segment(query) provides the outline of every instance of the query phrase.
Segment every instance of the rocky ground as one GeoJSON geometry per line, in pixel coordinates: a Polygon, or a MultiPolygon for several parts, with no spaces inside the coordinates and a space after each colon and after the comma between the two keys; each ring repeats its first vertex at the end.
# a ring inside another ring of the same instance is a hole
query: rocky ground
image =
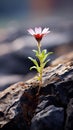
{"type": "Polygon", "coordinates": [[[45,68],[43,74],[43,84],[38,95],[37,95],[39,84],[37,80],[36,79],[36,75],[34,78],[30,79],[25,82],[19,82],[15,84],[12,85],[6,89],[1,92],[0,93],[0,129],[8,129],[8,128],[12,129],[16,128],[18,130],[20,129],[31,130],[71,130],[73,129],[73,51],[56,59],[51,62],[50,66],[45,68]]]}

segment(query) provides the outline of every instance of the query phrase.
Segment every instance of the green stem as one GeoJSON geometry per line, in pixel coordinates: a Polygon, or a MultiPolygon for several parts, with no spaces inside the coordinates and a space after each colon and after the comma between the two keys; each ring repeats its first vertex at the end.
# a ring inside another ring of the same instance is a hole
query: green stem
{"type": "Polygon", "coordinates": [[[39,41],[37,47],[38,45],[38,52],[40,55],[41,51],[41,43],[39,41]]]}
{"type": "MultiPolygon", "coordinates": [[[[39,58],[40,63],[40,67],[39,78],[40,83],[39,84],[39,88],[38,92],[39,92],[42,85],[42,76],[43,70],[42,66],[42,62],[39,58]]],[[[41,45],[39,41],[38,44],[38,52],[40,56],[41,50],[41,45]]]]}

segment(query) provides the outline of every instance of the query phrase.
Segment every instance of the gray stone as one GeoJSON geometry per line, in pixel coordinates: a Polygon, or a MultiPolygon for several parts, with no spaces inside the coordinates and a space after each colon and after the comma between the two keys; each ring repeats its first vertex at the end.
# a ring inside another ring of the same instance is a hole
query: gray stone
{"type": "Polygon", "coordinates": [[[55,105],[51,105],[47,107],[40,112],[36,114],[33,118],[31,122],[31,130],[45,130],[43,129],[48,130],[63,130],[64,116],[64,112],[63,108],[59,108],[54,106],[55,105]]]}

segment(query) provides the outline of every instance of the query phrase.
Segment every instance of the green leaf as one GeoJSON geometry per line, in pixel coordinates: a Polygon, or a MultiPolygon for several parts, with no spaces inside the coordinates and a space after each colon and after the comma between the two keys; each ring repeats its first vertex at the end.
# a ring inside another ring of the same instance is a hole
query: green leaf
{"type": "Polygon", "coordinates": [[[30,57],[27,57],[37,66],[38,66],[38,62],[36,61],[37,60],[30,57]]]}
{"type": "Polygon", "coordinates": [[[29,70],[36,69],[39,74],[40,70],[40,67],[33,66],[29,68],[31,69],[29,70]]]}
{"type": "Polygon", "coordinates": [[[38,51],[36,50],[32,50],[33,52],[38,53],[38,51]]]}
{"type": "Polygon", "coordinates": [[[30,70],[38,68],[36,66],[32,66],[31,68],[30,66],[30,70]]]}
{"type": "Polygon", "coordinates": [[[43,64],[43,68],[44,68],[46,64],[51,60],[50,59],[46,60],[43,64]]]}
{"type": "Polygon", "coordinates": [[[37,56],[40,62],[41,61],[43,63],[49,54],[48,54],[46,49],[44,49],[39,55],[37,52],[37,56]]]}
{"type": "Polygon", "coordinates": [[[41,61],[42,61],[47,51],[46,49],[44,50],[39,54],[38,52],[37,55],[36,55],[40,62],[41,61]]]}
{"type": "Polygon", "coordinates": [[[48,52],[48,56],[49,55],[53,54],[53,52],[48,52]]]}
{"type": "Polygon", "coordinates": [[[30,70],[34,68],[35,69],[39,72],[40,72],[40,68],[37,61],[34,59],[30,57],[28,57],[35,65],[36,66],[30,67],[30,70]]]}
{"type": "Polygon", "coordinates": [[[42,62],[44,62],[48,56],[52,54],[54,52],[49,52],[43,56],[43,58],[42,62]]]}
{"type": "Polygon", "coordinates": [[[35,52],[36,57],[40,58],[39,57],[39,54],[37,50],[33,50],[33,52],[35,52]]]}
{"type": "Polygon", "coordinates": [[[47,49],[44,49],[42,52],[43,56],[44,55],[47,53],[47,49]]]}

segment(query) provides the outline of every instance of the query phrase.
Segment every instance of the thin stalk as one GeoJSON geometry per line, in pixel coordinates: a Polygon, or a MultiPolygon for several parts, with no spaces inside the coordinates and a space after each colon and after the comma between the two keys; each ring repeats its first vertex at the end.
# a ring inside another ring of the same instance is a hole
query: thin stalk
{"type": "Polygon", "coordinates": [[[37,44],[38,50],[39,55],[41,52],[41,43],[39,41],[37,44]]]}
{"type": "MultiPolygon", "coordinates": [[[[39,58],[40,63],[40,67],[39,78],[39,82],[40,80],[39,85],[38,94],[40,90],[40,89],[42,86],[42,76],[43,70],[42,66],[42,62],[39,58]]],[[[39,41],[38,44],[38,52],[40,56],[41,50],[41,45],[39,41]]]]}

